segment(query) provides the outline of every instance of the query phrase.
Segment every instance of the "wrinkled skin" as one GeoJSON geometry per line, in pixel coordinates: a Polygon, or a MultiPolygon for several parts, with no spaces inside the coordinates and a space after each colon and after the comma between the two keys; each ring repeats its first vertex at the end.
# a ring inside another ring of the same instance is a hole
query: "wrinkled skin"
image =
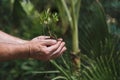
{"type": "Polygon", "coordinates": [[[62,39],[54,40],[56,39],[50,39],[50,36],[40,36],[36,37],[31,40],[23,40],[19,38],[9,35],[1,31],[0,32],[0,61],[6,61],[16,59],[31,58],[39,60],[48,60],[56,58],[63,54],[64,51],[66,51],[65,42],[64,43],[62,39]]]}

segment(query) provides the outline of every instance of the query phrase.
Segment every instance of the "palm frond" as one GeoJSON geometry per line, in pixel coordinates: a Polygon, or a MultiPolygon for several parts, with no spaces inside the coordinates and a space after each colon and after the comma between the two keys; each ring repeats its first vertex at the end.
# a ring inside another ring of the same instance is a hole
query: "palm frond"
{"type": "Polygon", "coordinates": [[[106,16],[103,8],[100,2],[95,1],[97,2],[93,2],[93,4],[91,4],[88,10],[89,10],[89,12],[88,17],[82,17],[81,26],[79,27],[80,31],[80,42],[81,52],[84,54],[81,54],[81,59],[82,63],[81,70],[81,74],[82,80],[119,80],[120,73],[120,69],[117,67],[120,67],[119,62],[120,57],[119,44],[119,38],[118,36],[114,36],[110,31],[109,33],[109,28],[107,23],[106,20],[106,16]]]}
{"type": "Polygon", "coordinates": [[[107,56],[99,56],[101,57],[97,58],[96,59],[93,64],[92,62],[89,67],[84,65],[82,65],[86,68],[85,69],[83,72],[83,79],[86,80],[119,80],[120,72],[120,68],[119,70],[120,65],[117,63],[119,62],[118,59],[115,59],[113,58],[109,60],[109,57],[107,56]]]}

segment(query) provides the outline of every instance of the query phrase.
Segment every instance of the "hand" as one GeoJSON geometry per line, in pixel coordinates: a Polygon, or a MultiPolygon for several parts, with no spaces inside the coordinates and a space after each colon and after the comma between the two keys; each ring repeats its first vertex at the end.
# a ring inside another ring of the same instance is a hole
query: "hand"
{"type": "Polygon", "coordinates": [[[66,43],[61,40],[63,39],[60,39],[57,41],[53,39],[47,39],[51,37],[47,36],[39,36],[41,37],[37,37],[32,40],[29,42],[30,56],[32,58],[40,60],[47,60],[56,58],[61,55],[62,55],[65,50],[66,50],[65,44],[66,43]]]}

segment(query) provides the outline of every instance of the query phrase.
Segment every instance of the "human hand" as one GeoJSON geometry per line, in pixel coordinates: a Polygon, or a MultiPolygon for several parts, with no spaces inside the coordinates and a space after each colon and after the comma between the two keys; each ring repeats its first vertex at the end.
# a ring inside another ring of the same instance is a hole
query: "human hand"
{"type": "Polygon", "coordinates": [[[62,39],[55,40],[53,39],[47,39],[51,37],[47,36],[39,36],[41,37],[37,37],[33,39],[29,42],[30,56],[32,58],[40,60],[47,60],[56,58],[61,55],[62,55],[65,50],[66,50],[65,44],[66,43],[62,41],[62,39]]]}

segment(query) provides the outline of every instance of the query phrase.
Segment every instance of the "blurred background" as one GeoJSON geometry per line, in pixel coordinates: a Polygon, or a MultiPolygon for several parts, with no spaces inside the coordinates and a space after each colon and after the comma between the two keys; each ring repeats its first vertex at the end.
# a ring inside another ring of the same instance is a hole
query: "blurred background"
{"type": "Polygon", "coordinates": [[[14,36],[16,36],[26,40],[29,40],[37,36],[42,35],[50,35],[49,30],[44,27],[49,25],[52,35],[58,37],[62,37],[66,43],[67,49],[67,51],[60,57],[52,61],[45,62],[32,59],[22,60],[17,60],[4,62],[0,62],[0,80],[120,80],[120,39],[120,1],[118,0],[0,0],[0,30],[1,30],[5,32],[14,36]],[[52,23],[48,24],[45,24],[44,21],[49,21],[49,17],[52,23]],[[46,12],[49,8],[50,10],[48,14],[46,14],[46,12]],[[43,19],[43,23],[41,25],[41,18],[43,19]],[[51,15],[53,14],[58,14],[56,15],[51,15]]]}

